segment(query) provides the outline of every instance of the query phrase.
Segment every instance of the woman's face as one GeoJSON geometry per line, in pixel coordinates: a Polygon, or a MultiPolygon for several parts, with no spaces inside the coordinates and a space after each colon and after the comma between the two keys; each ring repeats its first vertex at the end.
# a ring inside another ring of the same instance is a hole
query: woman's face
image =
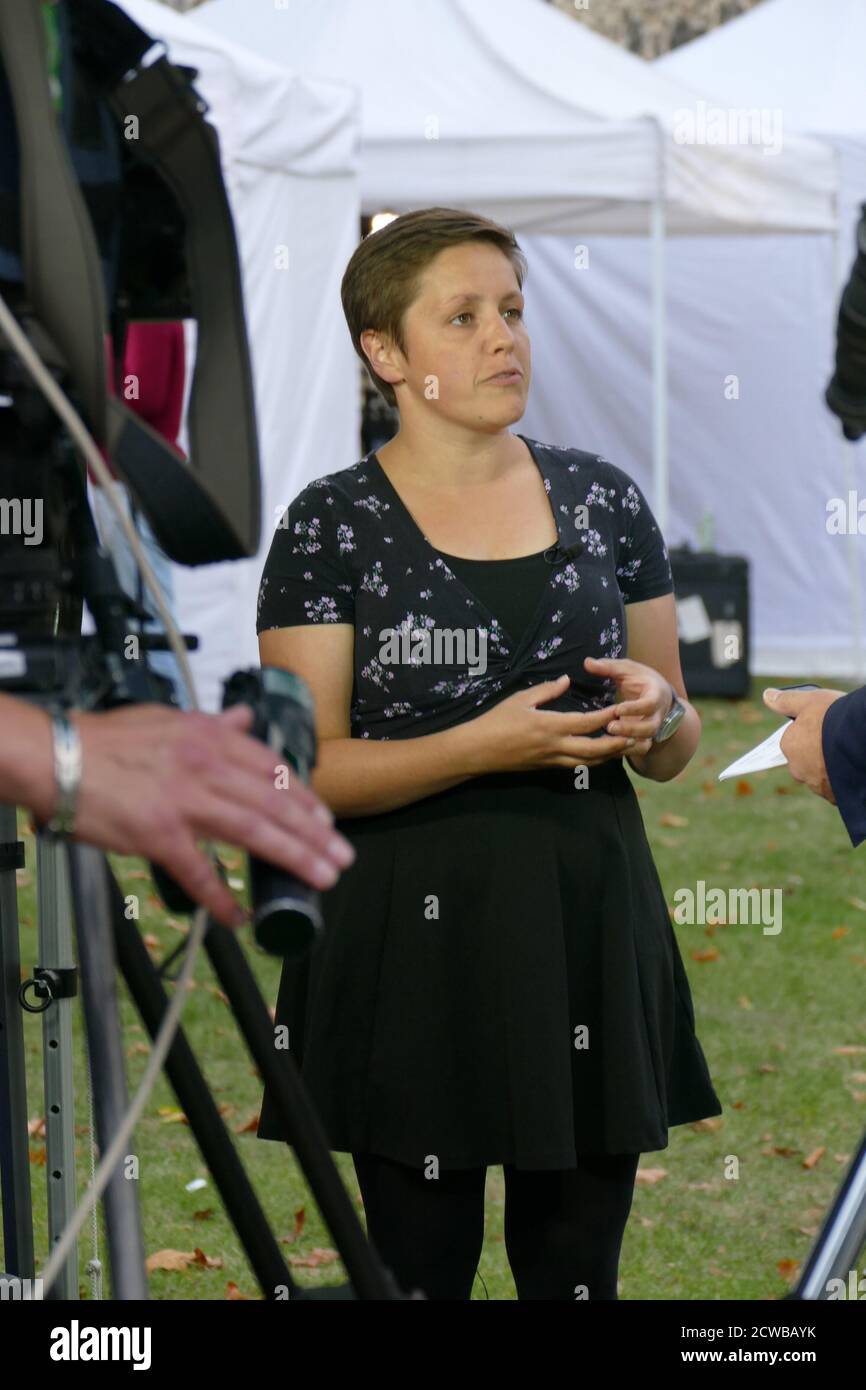
{"type": "Polygon", "coordinates": [[[427,419],[432,410],[442,419],[474,429],[501,430],[524,415],[531,374],[530,340],[523,320],[524,300],[511,262],[493,243],[481,241],[464,243],[441,252],[423,272],[418,295],[404,315],[405,356],[391,343],[373,361],[379,368],[385,363],[394,370],[381,374],[395,386],[402,427],[427,419]],[[492,381],[491,376],[515,367],[521,375],[511,382],[492,381]]]}

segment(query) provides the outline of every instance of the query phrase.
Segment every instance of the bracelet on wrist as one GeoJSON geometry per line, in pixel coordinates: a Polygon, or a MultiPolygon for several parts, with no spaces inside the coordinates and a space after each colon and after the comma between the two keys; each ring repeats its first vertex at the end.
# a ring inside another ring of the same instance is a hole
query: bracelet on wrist
{"type": "Polygon", "coordinates": [[[73,723],[63,714],[53,713],[52,718],[52,735],[54,775],[57,794],[51,818],[43,825],[34,826],[39,834],[53,838],[62,838],[73,833],[78,801],[82,768],[82,752],[79,732],[73,723]]]}

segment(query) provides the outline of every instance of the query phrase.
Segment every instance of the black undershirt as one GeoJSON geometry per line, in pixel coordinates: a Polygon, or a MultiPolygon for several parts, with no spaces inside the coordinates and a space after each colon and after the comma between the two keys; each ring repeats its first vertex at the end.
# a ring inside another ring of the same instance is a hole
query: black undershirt
{"type": "Polygon", "coordinates": [[[540,551],[533,555],[495,560],[479,560],[453,556],[440,551],[448,566],[475,596],[482,601],[517,645],[521,642],[525,631],[537,608],[544,588],[549,578],[549,563],[544,559],[545,551],[540,551]]]}

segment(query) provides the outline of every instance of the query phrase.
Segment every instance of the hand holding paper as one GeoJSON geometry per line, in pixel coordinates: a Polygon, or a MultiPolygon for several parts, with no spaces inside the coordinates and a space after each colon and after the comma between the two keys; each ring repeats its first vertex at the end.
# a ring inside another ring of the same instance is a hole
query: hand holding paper
{"type": "MultiPolygon", "coordinates": [[[[787,759],[780,747],[782,737],[792,721],[789,717],[786,722],[758,745],[726,767],[719,775],[718,780],[724,780],[734,776],[745,776],[755,772],[787,764],[787,759]]],[[[783,687],[783,689],[809,690],[821,689],[818,685],[807,684],[790,687],[783,687]]]]}

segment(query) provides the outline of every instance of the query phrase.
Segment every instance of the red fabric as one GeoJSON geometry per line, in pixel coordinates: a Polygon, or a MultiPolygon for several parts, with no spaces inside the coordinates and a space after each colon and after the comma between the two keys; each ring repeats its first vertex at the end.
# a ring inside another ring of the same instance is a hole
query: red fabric
{"type": "MultiPolygon", "coordinates": [[[[178,449],[177,436],[180,428],[185,384],[185,360],[183,324],[179,321],[130,323],[127,332],[123,363],[122,384],[124,404],[178,449]],[[136,377],[136,382],[127,384],[129,376],[136,377]],[[137,394],[129,394],[130,385],[137,394]]],[[[108,388],[111,395],[116,395],[113,378],[111,335],[105,334],[106,371],[108,388]]],[[[105,449],[101,453],[114,479],[119,477],[108,459],[105,449]]],[[[88,474],[94,486],[98,483],[88,465],[88,474]]]]}

